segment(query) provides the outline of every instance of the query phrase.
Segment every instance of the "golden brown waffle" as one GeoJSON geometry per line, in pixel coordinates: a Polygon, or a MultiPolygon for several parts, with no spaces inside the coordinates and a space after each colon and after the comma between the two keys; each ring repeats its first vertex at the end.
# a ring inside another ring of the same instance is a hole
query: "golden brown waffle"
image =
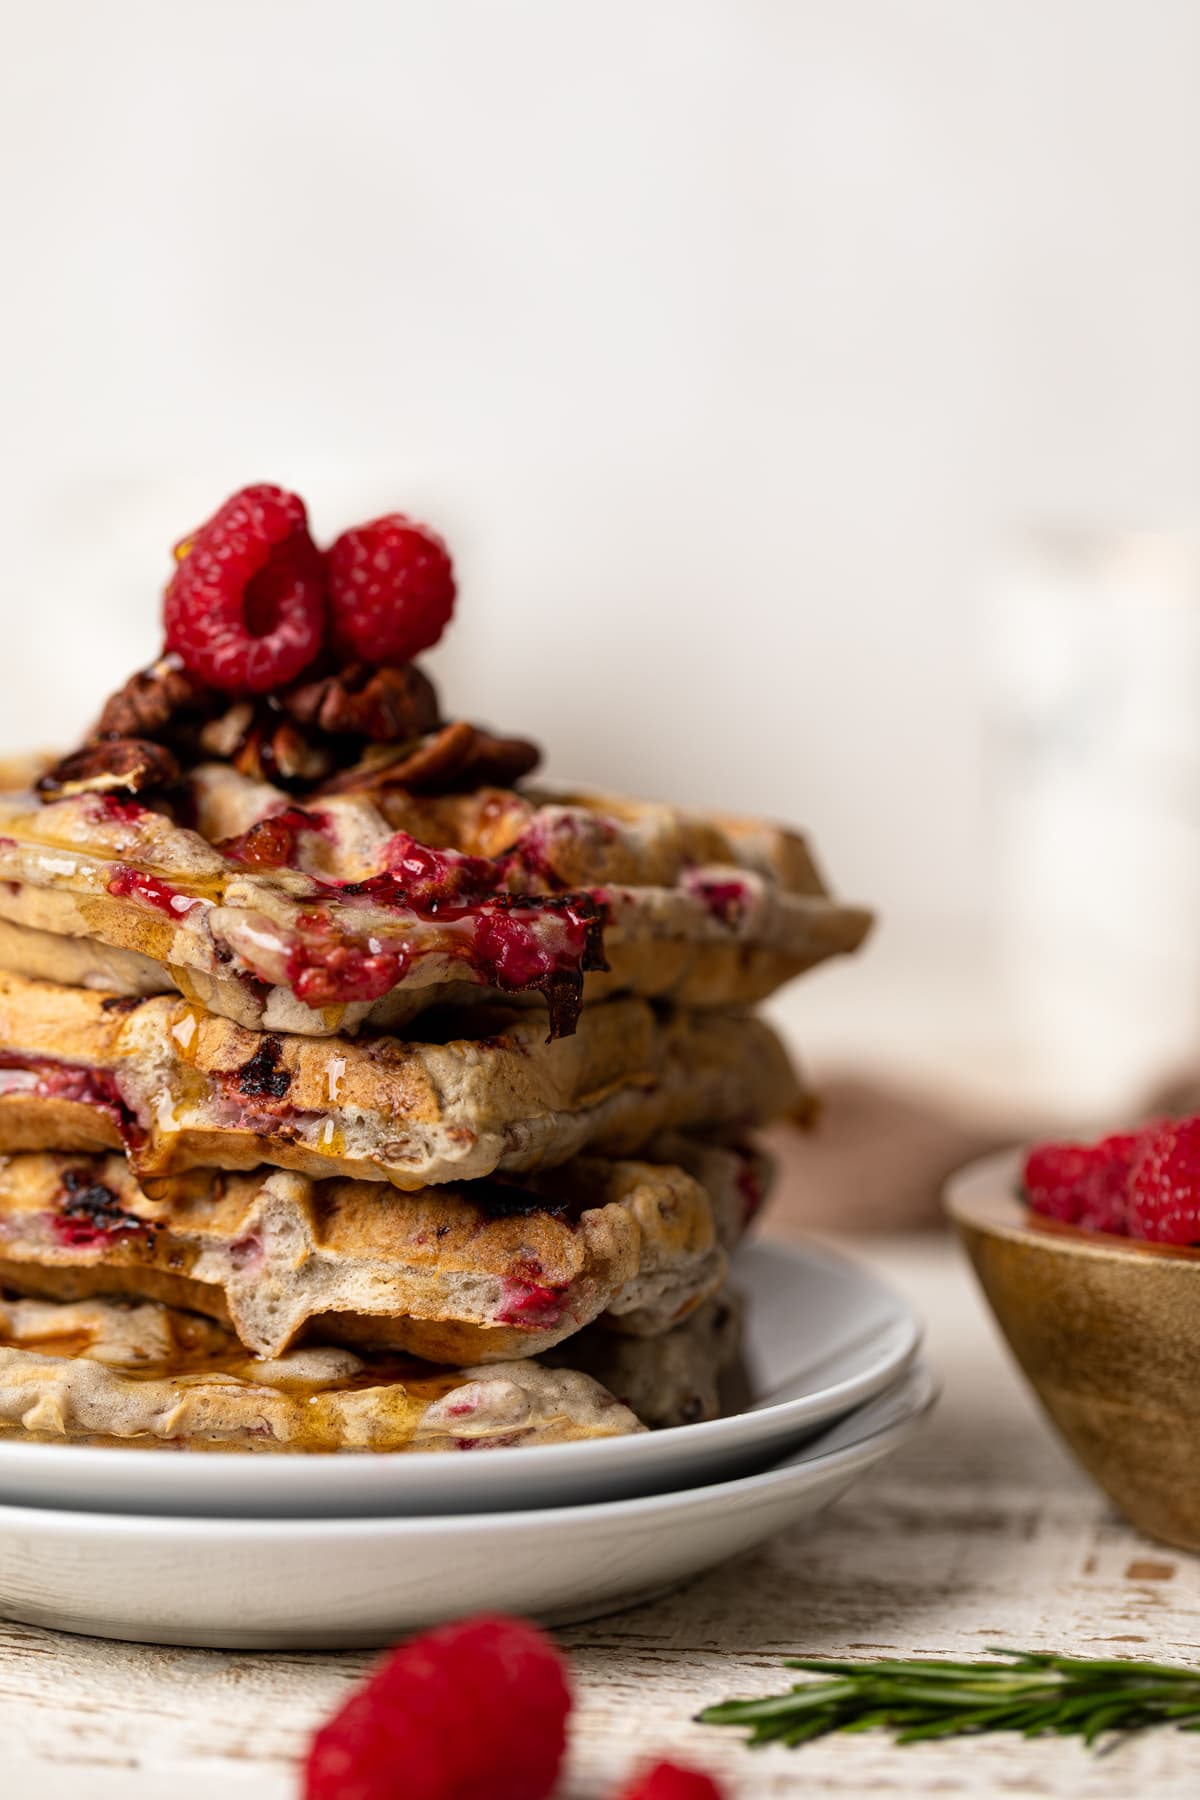
{"type": "Polygon", "coordinates": [[[552,1366],[570,1366],[594,1377],[652,1430],[690,1424],[718,1417],[721,1409],[720,1378],[739,1358],[742,1335],[742,1306],[737,1296],[724,1289],[664,1335],[649,1340],[621,1336],[599,1324],[543,1356],[541,1361],[552,1366]]]}
{"type": "Polygon", "coordinates": [[[540,1177],[430,1189],[400,1202],[378,1183],[319,1182],[276,1170],[225,1176],[206,1171],[170,1180],[154,1200],[140,1190],[123,1157],[24,1153],[0,1160],[0,1284],[14,1291],[66,1300],[102,1295],[160,1301],[197,1311],[230,1326],[253,1353],[276,1357],[301,1340],[397,1348],[432,1361],[462,1365],[536,1354],[571,1337],[603,1312],[625,1331],[642,1338],[667,1331],[716,1289],[745,1218],[745,1171],[756,1167],[753,1154],[698,1146],[692,1159],[707,1185],[671,1165],[584,1157],[540,1177]]]}
{"type": "Polygon", "coordinates": [[[72,980],[132,994],[174,990],[243,1025],[320,1036],[401,1025],[428,1006],[505,993],[549,1001],[555,1030],[571,1030],[580,1000],[627,992],[689,1006],[747,1006],[827,956],[856,949],[869,929],[869,914],[831,899],[801,837],[778,828],[598,795],[490,788],[439,796],[371,786],[296,799],[221,762],[198,767],[188,779],[194,830],[136,801],[89,792],[43,804],[29,791],[0,793],[0,965],[21,974],[72,980]],[[424,887],[402,858],[412,841],[441,858],[424,887]],[[70,942],[60,963],[53,946],[70,942]]]}
{"type": "Polygon", "coordinates": [[[310,1175],[382,1181],[407,1189],[560,1163],[587,1148],[618,1156],[636,1151],[664,1128],[764,1122],[797,1102],[795,1079],[783,1048],[768,1026],[749,1016],[702,1012],[659,1015],[645,1002],[626,998],[585,1008],[577,1034],[551,1043],[530,1011],[474,1007],[423,1022],[426,1043],[377,1038],[338,1041],[252,1033],[175,996],[133,1001],[0,973],[0,1149],[124,1150],[143,1179],[200,1167],[247,1169],[266,1163],[310,1175]]]}
{"type": "Polygon", "coordinates": [[[345,1349],[310,1348],[271,1361],[255,1359],[219,1324],[161,1306],[95,1299],[67,1303],[0,1297],[0,1426],[39,1439],[246,1451],[439,1451],[516,1446],[626,1435],[643,1429],[633,1414],[587,1375],[521,1360],[474,1369],[439,1369],[397,1357],[362,1358],[345,1349]]]}

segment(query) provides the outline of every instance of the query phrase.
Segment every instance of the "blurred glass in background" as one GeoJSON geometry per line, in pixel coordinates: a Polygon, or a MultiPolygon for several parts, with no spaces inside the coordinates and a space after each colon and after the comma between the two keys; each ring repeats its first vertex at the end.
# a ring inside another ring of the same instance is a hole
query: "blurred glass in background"
{"type": "Polygon", "coordinates": [[[996,856],[996,914],[1002,974],[1011,1001],[1014,1050],[1045,1107],[1098,1124],[1135,1116],[1167,1079],[1200,1064],[1200,542],[1189,536],[1060,528],[1028,533],[993,582],[987,621],[986,767],[996,856]]]}

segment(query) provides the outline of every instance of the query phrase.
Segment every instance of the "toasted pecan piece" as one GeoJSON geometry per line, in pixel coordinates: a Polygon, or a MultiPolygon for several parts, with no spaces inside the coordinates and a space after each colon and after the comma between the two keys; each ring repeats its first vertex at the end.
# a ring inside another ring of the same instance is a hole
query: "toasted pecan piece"
{"type": "Polygon", "coordinates": [[[395,668],[371,668],[366,665],[352,665],[318,679],[303,681],[282,692],[277,699],[281,709],[302,726],[313,726],[330,735],[362,737],[376,743],[405,743],[436,728],[439,716],[438,697],[431,681],[415,664],[395,668]]]}
{"type": "Polygon", "coordinates": [[[134,674],[106,703],[89,741],[94,742],[106,739],[155,739],[161,737],[168,726],[184,717],[191,719],[218,706],[220,698],[201,684],[171,657],[166,657],[149,667],[134,674]]]}
{"type": "Polygon", "coordinates": [[[328,747],[310,739],[308,735],[289,720],[258,720],[229,758],[235,768],[244,775],[256,780],[311,784],[324,778],[333,766],[334,756],[328,747]]]}
{"type": "Polygon", "coordinates": [[[422,794],[444,793],[491,785],[507,787],[537,766],[541,752],[531,741],[498,737],[465,721],[453,721],[398,756],[367,759],[333,778],[321,791],[328,795],[351,791],[370,792],[395,787],[422,794]]]}
{"type": "Polygon", "coordinates": [[[46,802],[90,793],[135,794],[172,785],[180,776],[179,764],[172,752],[163,745],[138,738],[116,738],[89,745],[63,758],[39,778],[36,790],[46,802]]]}

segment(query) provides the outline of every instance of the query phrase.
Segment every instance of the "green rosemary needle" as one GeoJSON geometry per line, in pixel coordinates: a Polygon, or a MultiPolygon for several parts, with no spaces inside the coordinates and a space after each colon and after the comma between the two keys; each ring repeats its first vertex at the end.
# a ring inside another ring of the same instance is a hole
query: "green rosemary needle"
{"type": "Polygon", "coordinates": [[[1079,1736],[1090,1746],[1106,1734],[1162,1725],[1200,1732],[1200,1671],[1148,1662],[1078,1658],[992,1648],[991,1655],[1005,1660],[972,1662],[927,1659],[901,1659],[864,1662],[817,1658],[788,1659],[783,1666],[809,1675],[786,1692],[756,1700],[730,1700],[706,1708],[698,1717],[701,1723],[749,1728],[752,1748],[774,1742],[793,1747],[832,1733],[888,1729],[900,1744],[995,1731],[1017,1731],[1028,1737],[1047,1734],[1079,1736]]]}

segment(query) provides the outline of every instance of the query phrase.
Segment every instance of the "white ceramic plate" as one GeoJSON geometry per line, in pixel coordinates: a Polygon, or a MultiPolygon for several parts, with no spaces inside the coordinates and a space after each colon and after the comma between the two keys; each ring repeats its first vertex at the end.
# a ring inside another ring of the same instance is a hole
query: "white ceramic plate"
{"type": "Polygon", "coordinates": [[[647,1599],[823,1509],[864,1470],[893,1451],[934,1401],[935,1385],[920,1365],[812,1443],[764,1472],[724,1483],[618,1502],[532,1511],[439,1517],[309,1520],[196,1519],[0,1506],[0,1615],[17,1621],[99,1636],[206,1647],[277,1649],[361,1647],[385,1644],[412,1628],[474,1611],[500,1609],[563,1624],[647,1599]]]}
{"type": "Polygon", "coordinates": [[[816,1249],[746,1245],[735,1260],[735,1280],[746,1301],[748,1408],[720,1419],[639,1436],[551,1446],[495,1450],[466,1457],[447,1454],[309,1455],[193,1454],[20,1443],[0,1439],[0,1502],[119,1511],[238,1517],[328,1517],[462,1513],[582,1504],[693,1486],[762,1468],[826,1424],[883,1390],[911,1364],[919,1347],[920,1327],[909,1306],[865,1270],[816,1249]]]}

